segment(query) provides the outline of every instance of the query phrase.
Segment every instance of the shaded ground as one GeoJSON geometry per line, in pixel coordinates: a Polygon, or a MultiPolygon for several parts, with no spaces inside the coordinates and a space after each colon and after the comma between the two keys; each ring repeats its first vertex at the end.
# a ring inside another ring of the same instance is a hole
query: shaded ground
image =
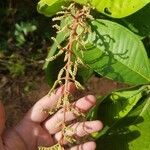
{"type": "MultiPolygon", "coordinates": [[[[10,127],[16,124],[23,116],[32,105],[38,100],[44,96],[48,92],[50,87],[48,85],[45,80],[44,75],[44,74],[39,72],[35,74],[21,77],[12,79],[8,76],[9,77],[0,75],[0,98],[3,102],[4,103],[7,116],[7,127],[10,127]]],[[[88,82],[86,86],[86,90],[81,93],[80,92],[80,97],[85,95],[88,94],[100,95],[104,95],[110,92],[115,89],[124,87],[126,85],[120,84],[119,84],[108,79],[102,78],[92,77],[88,82]]]]}

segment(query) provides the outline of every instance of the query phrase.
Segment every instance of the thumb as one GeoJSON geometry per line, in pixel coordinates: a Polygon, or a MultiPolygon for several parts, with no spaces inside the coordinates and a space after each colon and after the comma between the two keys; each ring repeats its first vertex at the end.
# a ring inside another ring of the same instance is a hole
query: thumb
{"type": "Polygon", "coordinates": [[[2,134],[5,127],[5,112],[3,104],[2,104],[0,100],[0,136],[2,134]]]}

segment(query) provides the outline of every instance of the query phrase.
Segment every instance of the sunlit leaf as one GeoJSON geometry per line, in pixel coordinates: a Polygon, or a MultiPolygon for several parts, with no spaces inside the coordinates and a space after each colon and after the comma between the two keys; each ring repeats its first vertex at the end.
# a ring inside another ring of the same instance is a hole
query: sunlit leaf
{"type": "Polygon", "coordinates": [[[97,142],[98,144],[98,148],[104,149],[115,150],[137,150],[141,149],[144,150],[148,150],[149,148],[150,136],[149,131],[150,123],[150,119],[149,115],[150,111],[150,97],[146,98],[145,99],[146,95],[142,97],[144,91],[141,91],[141,92],[137,94],[133,93],[134,95],[130,97],[126,96],[124,100],[124,97],[120,97],[120,99],[116,99],[116,105],[115,104],[113,99],[106,99],[103,104],[99,106],[99,112],[98,116],[102,119],[104,123],[107,127],[107,131],[99,138],[97,142]],[[128,103],[127,107],[128,106],[132,105],[133,100],[135,102],[136,100],[136,105],[133,105],[132,110],[128,111],[128,114],[118,119],[115,118],[114,111],[119,113],[121,111],[125,110],[125,112],[129,109],[125,109],[125,107],[121,107],[128,103]],[[120,107],[115,107],[119,106],[119,102],[120,103],[120,107]],[[126,98],[127,103],[125,100],[126,98]]]}
{"type": "Polygon", "coordinates": [[[83,62],[95,71],[103,76],[110,78],[117,81],[132,84],[139,84],[150,83],[150,70],[148,57],[142,42],[141,41],[136,35],[129,30],[122,26],[116,23],[110,21],[104,20],[96,20],[91,22],[92,31],[85,37],[84,38],[84,44],[86,48],[84,51],[84,47],[79,44],[76,44],[75,48],[75,52],[83,61],[83,62]]]}
{"type": "Polygon", "coordinates": [[[94,7],[100,12],[112,17],[116,18],[120,18],[130,15],[134,13],[145,6],[147,4],[150,2],[150,0],[112,0],[114,1],[110,0],[74,0],[77,2],[81,4],[85,4],[89,3],[94,7]]]}
{"type": "Polygon", "coordinates": [[[37,9],[39,13],[44,14],[44,15],[49,17],[54,15],[59,11],[63,8],[60,7],[65,6],[66,6],[70,3],[67,2],[70,0],[40,0],[38,4],[37,9]]]}

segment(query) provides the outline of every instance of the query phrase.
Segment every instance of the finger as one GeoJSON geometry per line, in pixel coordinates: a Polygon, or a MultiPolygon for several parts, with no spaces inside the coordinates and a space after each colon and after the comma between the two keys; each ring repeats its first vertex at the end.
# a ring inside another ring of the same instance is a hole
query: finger
{"type": "MultiPolygon", "coordinates": [[[[49,95],[47,95],[38,101],[29,111],[25,117],[25,119],[26,119],[36,122],[41,122],[45,120],[49,115],[49,114],[44,112],[43,110],[48,109],[52,109],[57,103],[57,102],[62,95],[63,94],[63,90],[64,86],[61,86],[61,87],[57,89],[56,93],[52,93],[49,97],[49,95]]],[[[70,82],[68,86],[68,91],[71,93],[75,91],[75,86],[74,84],[70,82]]]]}
{"type": "Polygon", "coordinates": [[[0,136],[3,132],[5,127],[5,112],[3,104],[2,104],[0,100],[0,136]]]}
{"type": "MultiPolygon", "coordinates": [[[[72,124],[72,128],[71,126],[69,130],[68,128],[68,131],[66,131],[65,135],[70,137],[74,137],[78,139],[79,138],[90,134],[98,131],[102,129],[103,126],[101,122],[97,120],[98,121],[91,121],[81,122],[81,123],[79,122],[73,125],[72,124]]],[[[64,140],[65,141],[62,141],[62,137],[63,137],[61,130],[60,132],[56,133],[54,137],[56,141],[60,141],[61,140],[63,144],[67,144],[68,142],[64,140]]]]}
{"type": "Polygon", "coordinates": [[[90,141],[92,142],[87,142],[83,144],[75,146],[69,149],[70,150],[95,150],[96,149],[96,145],[95,142],[90,141]]]}
{"type": "MultiPolygon", "coordinates": [[[[57,112],[57,113],[44,123],[44,126],[47,131],[51,134],[55,134],[57,132],[61,130],[61,124],[64,120],[64,111],[62,108],[61,110],[57,112]]],[[[87,96],[86,96],[80,99],[74,103],[72,104],[74,109],[78,110],[81,114],[81,112],[83,113],[87,111],[93,106],[96,104],[96,99],[93,95],[89,95],[87,96]]],[[[74,112],[73,114],[73,111],[68,111],[70,112],[65,112],[65,123],[69,122],[77,118],[77,114],[76,116],[74,112]]]]}

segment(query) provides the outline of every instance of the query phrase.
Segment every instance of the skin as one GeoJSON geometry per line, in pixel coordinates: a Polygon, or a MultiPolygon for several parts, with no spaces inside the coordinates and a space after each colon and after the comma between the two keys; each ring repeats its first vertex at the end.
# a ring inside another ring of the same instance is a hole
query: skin
{"type": "MultiPolygon", "coordinates": [[[[61,127],[59,124],[63,119],[63,109],[60,110],[54,114],[55,115],[50,116],[46,113],[42,111],[43,109],[54,108],[55,104],[56,104],[58,99],[61,97],[63,89],[63,85],[62,87],[58,88],[56,93],[49,96],[47,95],[38,101],[27,113],[21,122],[16,126],[10,129],[6,129],[5,126],[5,114],[3,105],[0,102],[0,150],[37,150],[39,145],[40,146],[51,146],[55,144],[61,139],[62,135],[60,131],[61,131],[61,127]]],[[[74,132],[73,133],[68,131],[66,134],[75,136],[78,140],[88,134],[98,131],[102,129],[102,124],[101,122],[97,120],[93,121],[79,122],[75,122],[75,120],[77,116],[71,112],[67,112],[66,115],[66,124],[70,125],[74,132]]],[[[88,111],[95,105],[96,101],[95,97],[92,95],[88,95],[84,97],[73,103],[74,107],[84,113],[88,111]]],[[[69,150],[95,150],[96,146],[95,142],[91,141],[69,148],[69,150]]],[[[75,91],[75,87],[71,82],[68,87],[68,91],[71,93],[75,91]]],[[[68,145],[67,141],[63,141],[62,145],[68,145]]]]}

